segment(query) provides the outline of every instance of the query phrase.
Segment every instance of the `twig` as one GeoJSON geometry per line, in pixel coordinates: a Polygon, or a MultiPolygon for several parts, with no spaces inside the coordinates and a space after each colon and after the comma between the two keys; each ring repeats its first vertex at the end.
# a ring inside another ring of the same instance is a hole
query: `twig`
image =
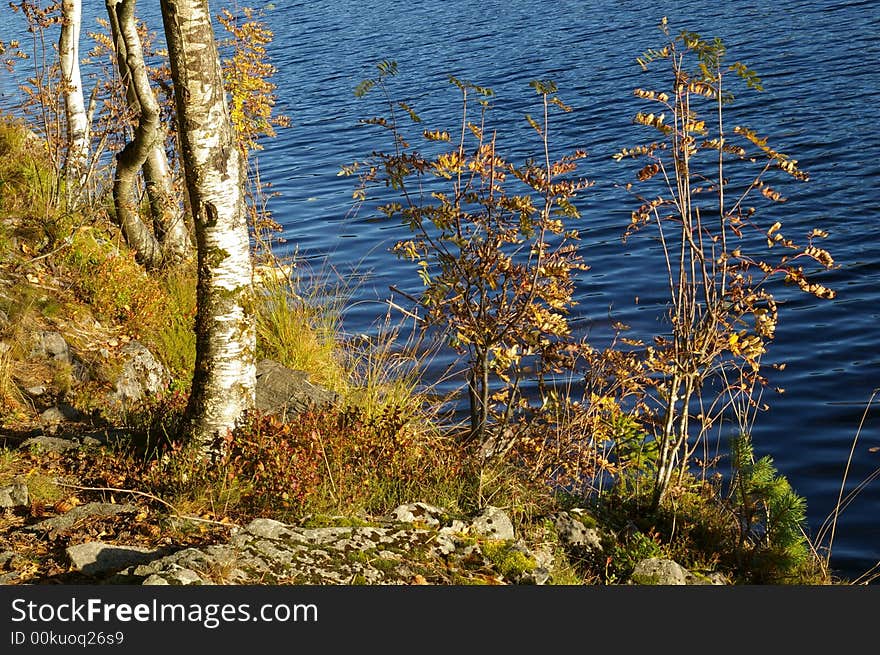
{"type": "Polygon", "coordinates": [[[338,491],[334,480],[332,471],[326,453],[320,431],[314,432],[318,436],[319,444],[321,448],[323,458],[328,475],[332,488],[331,494],[333,497],[334,502],[338,502],[337,495],[338,491]]]}
{"type": "MultiPolygon", "coordinates": [[[[63,239],[61,244],[53,250],[31,258],[27,261],[31,263],[50,257],[72,244],[73,240],[73,233],[63,239]]],[[[40,287],[46,289],[51,290],[49,287],[40,287]]]]}
{"type": "Polygon", "coordinates": [[[880,576],[880,560],[878,562],[851,583],[854,585],[866,585],[870,584],[880,576]]]}
{"type": "MultiPolygon", "coordinates": [[[[875,389],[869,399],[862,416],[850,449],[841,483],[837,504],[834,509],[832,523],[831,521],[830,535],[827,548],[827,557],[830,562],[831,551],[842,502],[844,489],[856,446],[862,429],[873,401],[880,389],[875,389]]],[[[821,543],[824,533],[819,538],[821,543]]]]}
{"type": "Polygon", "coordinates": [[[234,528],[242,527],[233,523],[227,523],[183,514],[178,511],[176,507],[161,498],[149,493],[135,490],[111,487],[91,487],[64,483],[56,480],[55,482],[58,486],[85,491],[110,492],[124,493],[141,496],[160,503],[170,509],[173,517],[182,519],[234,528]]]}

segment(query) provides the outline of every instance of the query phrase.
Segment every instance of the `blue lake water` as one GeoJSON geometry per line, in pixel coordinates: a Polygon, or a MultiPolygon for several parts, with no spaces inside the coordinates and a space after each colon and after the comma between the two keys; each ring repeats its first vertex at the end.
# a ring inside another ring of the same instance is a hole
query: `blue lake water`
{"type": "MultiPolygon", "coordinates": [[[[398,61],[400,72],[393,84],[394,95],[411,103],[431,128],[454,128],[458,107],[449,74],[494,89],[493,122],[500,127],[499,146],[513,159],[540,154],[538,141],[521,116],[539,111],[529,80],[554,79],[561,98],[575,109],[552,126],[551,146],[558,155],[581,147],[590,153],[580,170],[596,184],[576,203],[582,214],[583,256],[592,269],[578,279],[578,328],[600,343],[609,338],[608,313],[632,326],[632,336],[649,337],[660,329],[664,284],[651,240],[644,235],[620,242],[634,204],[617,186],[632,179],[634,166],[612,162],[612,153],[648,137],[630,122],[634,112],[645,107],[632,98],[632,87],[647,83],[634,60],[644,49],[660,44],[659,19],[666,13],[673,30],[686,29],[725,40],[731,60],[743,60],[759,72],[766,92],[746,95],[733,107],[736,119],[771,137],[771,144],[798,159],[812,181],[784,187],[788,201],[777,209],[787,235],[798,235],[818,226],[831,234],[823,243],[841,266],[820,279],[838,293],[830,302],[780,288],[780,324],[764,362],[786,362],[784,371],[768,370],[769,384],[764,399],[772,408],[758,416],[753,436],[758,455],[768,454],[808,504],[810,529],[814,534],[836,503],[848,455],[873,390],[880,386],[880,247],[875,220],[880,216],[880,144],[875,115],[880,102],[880,4],[873,2],[746,1],[669,3],[665,9],[627,0],[567,1],[408,2],[365,0],[310,1],[267,4],[265,16],[276,35],[269,52],[278,70],[279,110],[293,120],[260,154],[261,174],[277,194],[270,206],[289,243],[315,269],[327,264],[343,275],[362,275],[343,319],[347,333],[370,332],[386,312],[390,285],[416,292],[419,283],[410,265],[389,254],[388,247],[407,232],[399,225],[352,206],[353,179],[337,176],[341,166],[390,146],[381,133],[358,122],[381,111],[377,97],[357,100],[352,91],[384,58],[398,61]]],[[[839,518],[831,566],[846,578],[859,576],[880,560],[880,482],[867,485],[839,518]]],[[[880,402],[869,407],[847,478],[847,493],[880,465],[880,402]]],[[[18,34],[20,17],[0,9],[0,40],[18,34]]],[[[142,3],[141,15],[153,29],[162,31],[154,3],[142,3]]],[[[12,102],[14,85],[7,78],[0,87],[4,106],[12,102]]],[[[86,7],[86,21],[92,25],[97,7],[86,7]]],[[[216,2],[214,11],[232,3],[216,2]]]]}

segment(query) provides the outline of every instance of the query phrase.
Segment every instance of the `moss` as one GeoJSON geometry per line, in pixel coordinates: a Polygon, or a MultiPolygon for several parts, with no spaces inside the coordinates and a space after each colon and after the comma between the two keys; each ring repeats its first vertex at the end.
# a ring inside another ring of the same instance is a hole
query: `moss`
{"type": "Polygon", "coordinates": [[[53,478],[47,475],[35,472],[26,476],[25,482],[28,488],[28,494],[31,502],[46,503],[52,503],[58,501],[66,495],[62,488],[58,486],[53,478]]]}
{"type": "Polygon", "coordinates": [[[550,572],[549,584],[559,586],[579,586],[585,584],[585,580],[577,571],[577,570],[566,561],[563,563],[555,562],[553,567],[550,572]]]}
{"type": "Polygon", "coordinates": [[[653,574],[651,575],[634,573],[631,578],[632,582],[639,585],[648,586],[655,586],[659,584],[661,580],[659,574],[653,574]]]}
{"type": "Polygon", "coordinates": [[[598,528],[599,524],[596,518],[590,514],[586,512],[577,512],[575,515],[576,519],[582,523],[585,528],[598,528]]]}
{"type": "Polygon", "coordinates": [[[515,579],[538,568],[534,559],[529,557],[516,547],[515,543],[505,540],[488,540],[480,543],[480,549],[484,555],[505,578],[515,579]]]}
{"type": "Polygon", "coordinates": [[[384,557],[377,557],[370,562],[372,567],[384,573],[389,574],[394,572],[400,564],[400,561],[392,558],[384,557]]]}

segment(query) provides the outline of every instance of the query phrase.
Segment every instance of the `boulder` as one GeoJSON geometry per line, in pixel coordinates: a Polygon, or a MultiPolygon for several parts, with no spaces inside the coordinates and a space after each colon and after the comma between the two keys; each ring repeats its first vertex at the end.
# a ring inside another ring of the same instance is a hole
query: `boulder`
{"type": "Polygon", "coordinates": [[[682,585],[726,585],[730,583],[724,575],[718,572],[710,572],[705,574],[688,570],[672,560],[654,557],[643,560],[637,564],[630,578],[630,582],[634,584],[659,586],[682,585]]]}
{"type": "Polygon", "coordinates": [[[97,541],[92,541],[68,547],[66,553],[72,564],[76,569],[88,575],[95,575],[119,571],[127,567],[146,563],[163,555],[162,549],[152,549],[135,546],[119,546],[97,541]]]}
{"type": "Polygon", "coordinates": [[[114,383],[114,390],[108,394],[108,400],[113,404],[120,404],[124,406],[150,396],[155,395],[166,389],[170,381],[170,377],[166,369],[153,355],[146,346],[137,341],[130,341],[121,350],[124,360],[121,372],[114,383]]]}
{"type": "Polygon", "coordinates": [[[27,506],[29,503],[29,493],[27,485],[22,482],[16,482],[11,485],[0,487],[0,508],[8,508],[22,506],[27,506]]]}
{"type": "Polygon", "coordinates": [[[42,449],[46,451],[55,452],[61,452],[80,447],[80,441],[45,435],[40,435],[34,437],[28,438],[19,445],[19,449],[26,450],[32,448],[42,449]]]}
{"type": "Polygon", "coordinates": [[[497,540],[513,540],[515,537],[513,525],[509,517],[503,510],[488,505],[479,515],[472,520],[470,527],[470,532],[485,537],[497,540]]]}
{"type": "Polygon", "coordinates": [[[61,334],[56,331],[41,331],[36,334],[36,339],[31,350],[31,356],[51,359],[68,364],[72,362],[69,348],[67,343],[61,334]]]}
{"type": "Polygon", "coordinates": [[[635,567],[631,576],[631,581],[636,584],[643,585],[665,586],[676,585],[687,585],[689,572],[680,565],[672,560],[660,558],[649,558],[639,562],[635,567]]]}
{"type": "Polygon", "coordinates": [[[601,532],[596,527],[588,527],[572,512],[561,512],[553,516],[553,522],[561,544],[566,548],[577,552],[582,555],[600,553],[602,552],[601,532]]]}
{"type": "Polygon", "coordinates": [[[51,432],[55,431],[61,423],[81,421],[86,418],[81,412],[72,406],[66,403],[60,403],[47,409],[41,413],[40,418],[41,423],[45,429],[51,432]]]}
{"type": "Polygon", "coordinates": [[[307,381],[309,376],[306,372],[288,368],[275,361],[265,359],[258,362],[256,368],[256,409],[264,414],[277,414],[282,421],[286,421],[298,413],[310,408],[323,406],[335,403],[338,397],[336,393],[307,381]]]}
{"type": "Polygon", "coordinates": [[[428,525],[435,526],[439,526],[443,519],[445,513],[442,509],[422,502],[415,502],[397,506],[386,518],[386,520],[404,523],[414,523],[419,522],[428,525]]]}

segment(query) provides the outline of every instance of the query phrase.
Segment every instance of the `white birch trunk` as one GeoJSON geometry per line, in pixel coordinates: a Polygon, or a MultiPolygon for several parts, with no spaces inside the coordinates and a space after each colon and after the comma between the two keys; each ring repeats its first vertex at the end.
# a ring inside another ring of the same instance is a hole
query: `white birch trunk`
{"type": "Polygon", "coordinates": [[[224,90],[219,58],[207,0],[160,0],[173,78],[183,165],[195,224],[199,268],[198,291],[196,368],[187,412],[189,435],[207,456],[216,454],[218,447],[217,437],[223,437],[255,402],[255,327],[251,281],[252,269],[244,196],[244,165],[235,141],[224,90]]]}
{"type": "Polygon", "coordinates": [[[77,193],[81,190],[85,182],[89,156],[89,127],[80,71],[79,60],[79,37],[82,17],[81,0],[62,0],[62,22],[59,43],[59,54],[62,82],[62,93],[64,101],[67,125],[67,156],[65,167],[68,184],[74,184],[77,193]]]}

